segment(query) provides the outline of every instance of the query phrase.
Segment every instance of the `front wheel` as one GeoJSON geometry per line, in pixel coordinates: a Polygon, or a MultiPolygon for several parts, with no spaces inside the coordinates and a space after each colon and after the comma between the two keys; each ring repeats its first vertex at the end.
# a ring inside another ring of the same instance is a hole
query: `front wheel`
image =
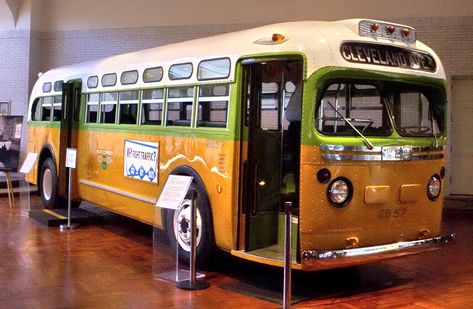
{"type": "Polygon", "coordinates": [[[41,167],[40,178],[40,184],[39,189],[42,202],[45,208],[56,208],[57,204],[58,196],[57,197],[58,189],[58,180],[56,166],[51,158],[47,158],[43,163],[41,167]]]}
{"type": "Polygon", "coordinates": [[[193,183],[185,199],[181,205],[177,210],[167,210],[166,219],[167,234],[171,245],[176,253],[176,246],[179,246],[179,256],[182,261],[189,262],[190,250],[191,232],[190,228],[191,212],[191,207],[190,192],[194,189],[197,193],[196,226],[196,255],[197,264],[201,265],[205,265],[209,263],[211,255],[215,247],[214,243],[213,230],[210,209],[208,200],[204,190],[197,185],[193,183]]]}

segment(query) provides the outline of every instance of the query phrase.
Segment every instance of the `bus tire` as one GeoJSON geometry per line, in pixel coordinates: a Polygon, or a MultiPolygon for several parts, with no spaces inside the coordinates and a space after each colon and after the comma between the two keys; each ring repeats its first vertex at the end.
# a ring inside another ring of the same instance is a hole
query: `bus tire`
{"type": "Polygon", "coordinates": [[[56,208],[58,203],[58,180],[56,167],[52,159],[49,157],[43,161],[41,168],[40,177],[40,183],[39,190],[41,198],[44,208],[50,209],[51,208],[56,208]]]}
{"type": "Polygon", "coordinates": [[[208,199],[204,190],[196,184],[192,182],[189,192],[181,206],[176,210],[167,210],[166,217],[166,228],[169,241],[174,252],[176,252],[176,246],[179,245],[179,259],[184,262],[189,262],[190,250],[190,211],[191,199],[190,192],[195,189],[197,193],[197,228],[196,263],[201,266],[208,265],[215,248],[211,213],[208,199]]]}

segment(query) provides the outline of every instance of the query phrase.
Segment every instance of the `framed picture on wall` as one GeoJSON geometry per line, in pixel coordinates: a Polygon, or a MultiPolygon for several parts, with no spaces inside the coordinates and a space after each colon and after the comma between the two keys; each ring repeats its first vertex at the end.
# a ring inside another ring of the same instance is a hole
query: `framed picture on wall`
{"type": "Polygon", "coordinates": [[[7,169],[13,172],[16,172],[18,168],[20,148],[22,133],[23,120],[23,116],[5,116],[1,115],[0,118],[0,170],[7,169]]]}
{"type": "Polygon", "coordinates": [[[10,110],[11,112],[10,105],[10,101],[0,101],[0,115],[10,115],[10,110]]]}

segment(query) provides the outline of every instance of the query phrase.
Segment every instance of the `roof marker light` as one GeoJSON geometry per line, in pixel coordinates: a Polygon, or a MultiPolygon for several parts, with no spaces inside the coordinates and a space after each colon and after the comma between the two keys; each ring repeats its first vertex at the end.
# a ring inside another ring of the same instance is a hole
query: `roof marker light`
{"type": "Polygon", "coordinates": [[[371,23],[370,30],[372,32],[377,32],[377,31],[379,28],[379,24],[375,23],[373,23],[372,25],[371,23]]]}
{"type": "Polygon", "coordinates": [[[407,28],[403,28],[401,31],[401,32],[403,36],[404,37],[408,37],[410,33],[410,30],[407,28]]]}
{"type": "Polygon", "coordinates": [[[285,36],[281,34],[277,33],[274,33],[272,36],[272,41],[276,43],[279,42],[283,42],[285,40],[285,36]]]}
{"type": "Polygon", "coordinates": [[[395,27],[391,25],[390,25],[386,27],[386,30],[387,34],[391,35],[392,34],[394,33],[395,29],[395,27]]]}

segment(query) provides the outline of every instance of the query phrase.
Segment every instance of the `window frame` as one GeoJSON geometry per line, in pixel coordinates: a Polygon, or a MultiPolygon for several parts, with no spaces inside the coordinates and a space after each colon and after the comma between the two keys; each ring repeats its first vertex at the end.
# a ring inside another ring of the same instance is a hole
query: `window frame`
{"type": "Polygon", "coordinates": [[[87,88],[92,89],[94,89],[98,87],[99,81],[98,75],[91,75],[93,76],[89,76],[87,80],[87,88]],[[91,87],[90,82],[92,79],[95,79],[96,82],[95,83],[93,87],[92,85],[91,87]]]}
{"type": "Polygon", "coordinates": [[[47,82],[43,83],[42,89],[43,93],[50,93],[52,90],[52,83],[50,82],[47,82]]]}
{"type": "Polygon", "coordinates": [[[140,94],[140,105],[139,109],[140,113],[139,118],[139,125],[150,126],[157,126],[161,127],[164,126],[165,120],[166,115],[167,117],[166,106],[167,105],[166,100],[168,91],[168,88],[164,87],[158,87],[154,88],[151,88],[141,89],[140,94]],[[158,104],[161,103],[162,105],[161,112],[161,116],[159,121],[162,122],[159,124],[149,124],[143,123],[142,117],[144,114],[144,104],[158,104]],[[159,89],[163,90],[162,91],[162,98],[160,99],[144,99],[143,96],[145,91],[150,91],[157,90],[159,89]]]}
{"type": "Polygon", "coordinates": [[[231,83],[219,83],[217,84],[205,84],[197,85],[197,95],[195,100],[196,104],[195,127],[203,129],[228,129],[229,121],[230,104],[231,90],[231,83]],[[216,102],[227,101],[225,126],[221,127],[217,126],[199,126],[199,117],[200,105],[203,98],[206,103],[216,102]],[[224,86],[228,87],[228,94],[225,96],[200,96],[200,91],[201,87],[215,87],[218,86],[224,86]]]}
{"type": "Polygon", "coordinates": [[[117,114],[118,108],[118,99],[119,101],[118,95],[119,91],[103,91],[105,92],[100,92],[98,113],[99,113],[97,124],[106,125],[116,125],[118,120],[117,114]],[[103,122],[102,119],[102,106],[106,106],[108,105],[114,105],[115,109],[114,122],[103,122]],[[102,99],[105,94],[109,94],[110,93],[115,93],[116,95],[116,100],[114,101],[105,101],[102,99]]]}
{"type": "Polygon", "coordinates": [[[197,85],[187,85],[189,86],[181,85],[177,85],[173,87],[166,87],[165,113],[164,126],[167,127],[178,127],[191,128],[195,127],[194,124],[194,116],[196,97],[196,91],[197,85]],[[186,103],[191,102],[191,117],[189,126],[179,125],[175,125],[173,120],[173,124],[168,124],[169,118],[169,103],[186,103]],[[184,97],[170,98],[169,95],[171,93],[171,89],[178,89],[183,88],[193,89],[193,95],[189,97],[184,97]]]}
{"type": "Polygon", "coordinates": [[[192,62],[186,62],[182,63],[179,63],[171,65],[168,70],[168,76],[169,80],[175,81],[176,80],[181,80],[190,79],[192,76],[194,72],[194,67],[192,62]],[[171,75],[171,71],[173,67],[181,66],[185,66],[183,65],[190,65],[191,69],[189,76],[185,77],[172,78],[171,75]]]}
{"type": "Polygon", "coordinates": [[[127,90],[117,91],[117,95],[118,107],[117,106],[118,112],[117,110],[118,119],[116,119],[116,124],[121,125],[136,125],[140,122],[138,122],[140,114],[140,98],[141,90],[133,89],[135,90],[127,90]],[[135,123],[122,123],[120,117],[121,119],[121,106],[123,105],[135,105],[137,106],[136,113],[135,118],[136,116],[135,123]],[[123,100],[123,102],[120,98],[120,94],[125,92],[137,92],[137,99],[135,100],[123,100]]]}
{"type": "Polygon", "coordinates": [[[88,93],[84,94],[87,96],[85,98],[86,102],[85,107],[84,124],[87,125],[94,124],[98,124],[99,116],[100,108],[99,110],[100,100],[100,92],[91,92],[93,93],[88,93]],[[89,108],[88,108],[90,105],[94,105],[98,107],[97,108],[96,113],[97,113],[95,122],[89,122],[88,119],[89,118],[88,116],[89,108]],[[89,101],[89,96],[96,94],[98,95],[98,100],[96,101],[89,101]]]}
{"type": "Polygon", "coordinates": [[[202,60],[198,63],[197,68],[197,76],[196,76],[198,81],[210,81],[217,80],[226,79],[230,76],[231,72],[232,65],[231,60],[229,57],[222,57],[218,58],[215,58],[202,60]],[[215,61],[217,60],[228,60],[229,64],[228,69],[228,74],[225,76],[213,78],[199,78],[199,70],[202,63],[207,62],[215,61]]]}
{"type": "Polygon", "coordinates": [[[137,83],[139,78],[139,74],[138,70],[134,69],[136,70],[130,70],[122,72],[120,77],[120,81],[121,85],[133,85],[137,83]],[[133,82],[124,83],[123,79],[126,74],[130,74],[132,73],[136,73],[136,77],[133,82]]]}
{"type": "Polygon", "coordinates": [[[103,74],[101,80],[101,84],[103,88],[112,87],[116,85],[117,84],[117,80],[118,78],[116,73],[106,73],[108,74],[103,74]],[[113,84],[104,84],[104,78],[108,77],[109,76],[113,76],[115,77],[114,82],[113,84]]]}
{"type": "Polygon", "coordinates": [[[158,66],[154,67],[146,68],[143,72],[142,77],[143,83],[149,83],[158,82],[162,81],[164,74],[164,70],[162,66],[158,66]],[[159,79],[157,80],[145,80],[145,78],[144,78],[147,71],[152,70],[154,69],[160,69],[161,71],[161,75],[159,79]]]}

